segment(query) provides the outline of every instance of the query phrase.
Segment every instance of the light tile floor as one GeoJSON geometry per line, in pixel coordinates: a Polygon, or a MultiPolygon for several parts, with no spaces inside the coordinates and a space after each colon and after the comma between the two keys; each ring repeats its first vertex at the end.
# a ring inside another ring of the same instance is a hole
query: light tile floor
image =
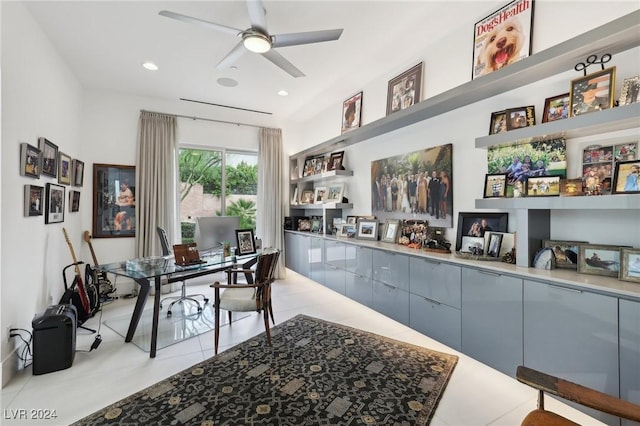
{"type": "MultiPolygon", "coordinates": [[[[103,325],[100,331],[103,341],[97,350],[90,352],[77,352],[72,368],[43,375],[32,376],[30,367],[21,371],[2,391],[2,415],[0,423],[8,425],[29,424],[66,425],[213,355],[213,332],[208,332],[160,350],[155,359],[111,330],[103,325]],[[49,420],[18,420],[12,419],[21,409],[55,410],[57,418],[49,420]]],[[[435,426],[498,425],[518,425],[528,412],[535,408],[537,395],[535,390],[448,347],[291,271],[287,271],[287,279],[276,281],[273,287],[274,312],[276,323],[280,323],[300,313],[362,329],[399,340],[459,355],[459,361],[431,423],[435,426]]],[[[258,314],[252,314],[221,330],[221,351],[264,331],[263,324],[258,314]]],[[[546,408],[566,416],[583,425],[601,424],[578,411],[550,398],[545,398],[546,408]]],[[[133,310],[134,299],[121,298],[104,307],[102,321],[129,313],[133,310]]],[[[212,293],[208,280],[191,280],[188,293],[212,293]]],[[[77,350],[88,350],[95,337],[79,329],[77,341],[77,350]]],[[[96,316],[85,324],[90,327],[98,327],[100,321],[96,316]]]]}

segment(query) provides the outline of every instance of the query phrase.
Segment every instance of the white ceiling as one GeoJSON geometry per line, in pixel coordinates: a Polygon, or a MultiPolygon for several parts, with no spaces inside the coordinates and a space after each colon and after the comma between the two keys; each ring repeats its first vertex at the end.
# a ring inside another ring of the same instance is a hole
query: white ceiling
{"type": "Polygon", "coordinates": [[[176,100],[184,98],[272,113],[277,121],[293,119],[303,111],[320,110],[361,90],[362,85],[394,69],[394,57],[402,56],[403,46],[417,44],[422,47],[439,40],[446,42],[446,34],[461,15],[474,22],[506,1],[270,1],[264,0],[269,33],[274,34],[345,28],[338,41],[279,48],[278,52],[305,73],[306,77],[295,79],[258,54],[246,53],[236,63],[237,69],[217,70],[216,65],[240,40],[231,35],[157,15],[162,9],[241,29],[250,27],[246,3],[242,0],[222,1],[28,1],[27,7],[84,87],[176,100]],[[240,82],[233,88],[219,86],[215,81],[223,76],[240,82]],[[150,73],[140,66],[145,61],[153,61],[161,68],[150,73]],[[291,94],[284,99],[275,93],[282,88],[291,94]]]}

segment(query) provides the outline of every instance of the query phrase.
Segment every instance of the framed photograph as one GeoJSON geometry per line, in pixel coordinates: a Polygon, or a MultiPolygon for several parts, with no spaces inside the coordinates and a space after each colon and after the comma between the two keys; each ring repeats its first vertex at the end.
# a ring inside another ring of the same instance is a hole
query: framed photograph
{"type": "Polygon", "coordinates": [[[83,187],[84,169],[84,162],[77,159],[72,159],[72,182],[73,186],[83,187]]]}
{"type": "Polygon", "coordinates": [[[43,203],[44,187],[32,185],[24,185],[24,217],[38,216],[43,215],[43,203]]]}
{"type": "Polygon", "coordinates": [[[311,231],[311,219],[308,217],[300,217],[302,218],[298,218],[297,227],[296,231],[303,231],[307,232],[311,231]]]}
{"type": "Polygon", "coordinates": [[[294,188],[294,192],[291,201],[291,205],[297,205],[298,203],[298,187],[294,188]]]}
{"type": "Polygon", "coordinates": [[[499,174],[486,174],[483,198],[502,198],[506,197],[507,179],[507,173],[501,173],[499,174]]]}
{"type": "Polygon", "coordinates": [[[303,169],[303,177],[315,175],[316,162],[317,158],[315,157],[310,157],[305,159],[305,161],[303,169]]]}
{"type": "Polygon", "coordinates": [[[356,225],[357,232],[356,233],[356,238],[360,239],[371,240],[377,241],[378,237],[378,221],[369,219],[359,219],[356,225]]]}
{"type": "Polygon", "coordinates": [[[321,155],[316,157],[314,174],[316,175],[324,173],[326,171],[328,163],[328,159],[323,155],[321,155]]]}
{"type": "Polygon", "coordinates": [[[69,192],[69,211],[72,212],[78,212],[79,210],[80,196],[81,193],[79,191],[71,190],[69,192]]]}
{"type": "Polygon", "coordinates": [[[629,161],[622,161],[615,163],[615,169],[613,183],[613,194],[635,194],[640,193],[639,181],[640,167],[640,160],[631,160],[629,161]]]}
{"type": "Polygon", "coordinates": [[[526,181],[526,197],[560,196],[560,176],[545,176],[543,177],[529,177],[526,181]]]}
{"type": "MultiPolygon", "coordinates": [[[[492,231],[506,233],[508,224],[508,213],[494,213],[472,212],[458,212],[456,247],[456,251],[461,251],[463,237],[473,237],[482,239],[482,246],[484,249],[484,234],[492,231]]],[[[480,254],[484,254],[484,250],[480,254]]]]}
{"type": "Polygon", "coordinates": [[[390,80],[388,84],[386,116],[407,108],[421,101],[422,72],[423,68],[423,61],[408,70],[390,80]]]}
{"type": "Polygon", "coordinates": [[[637,159],[637,142],[628,142],[630,143],[619,144],[614,146],[614,161],[621,161],[632,160],[637,159]]]}
{"type": "Polygon", "coordinates": [[[620,246],[606,245],[583,244],[579,245],[578,266],[577,271],[580,273],[614,277],[618,277],[620,266],[620,246]]]}
{"type": "Polygon", "coordinates": [[[569,117],[569,112],[570,96],[568,92],[563,94],[551,97],[545,99],[545,101],[542,119],[542,123],[549,122],[564,119],[569,117]]]}
{"type": "Polygon", "coordinates": [[[354,238],[356,234],[356,224],[350,223],[342,223],[338,229],[338,233],[337,236],[341,238],[354,238]]]}
{"type": "Polygon", "coordinates": [[[361,126],[361,113],[363,92],[361,91],[343,102],[342,115],[342,121],[341,134],[348,132],[361,126]]]}
{"type": "Polygon", "coordinates": [[[474,27],[474,39],[472,69],[472,80],[479,77],[501,69],[530,55],[533,26],[533,16],[534,0],[514,0],[476,23],[474,27]]]}
{"type": "Polygon", "coordinates": [[[515,108],[507,109],[505,112],[506,120],[506,124],[507,130],[513,130],[519,128],[531,126],[535,125],[535,107],[532,105],[515,108]]]}
{"type": "Polygon", "coordinates": [[[43,137],[39,137],[39,147],[42,154],[42,174],[55,178],[57,177],[58,165],[58,146],[47,139],[43,137]]]}
{"type": "Polygon", "coordinates": [[[328,186],[326,198],[326,202],[337,203],[341,203],[342,201],[345,185],[344,183],[336,183],[328,186]]]}
{"type": "Polygon", "coordinates": [[[636,76],[629,78],[625,79],[623,82],[619,103],[620,106],[640,102],[640,76],[636,76]]]}
{"type": "Polygon", "coordinates": [[[421,246],[426,242],[429,237],[430,231],[439,228],[429,227],[428,221],[420,219],[403,219],[398,239],[398,244],[405,245],[413,244],[421,246]]]}
{"type": "Polygon", "coordinates": [[[255,241],[253,231],[252,229],[237,229],[235,232],[236,236],[237,250],[237,255],[242,255],[255,254],[256,252],[255,241]]]}
{"type": "Polygon", "coordinates": [[[63,186],[51,183],[46,183],[45,221],[46,224],[60,223],[64,222],[65,187],[63,186]]]}
{"type": "Polygon", "coordinates": [[[564,197],[569,196],[584,196],[583,187],[583,181],[580,177],[576,179],[560,179],[560,196],[564,197]]]}
{"type": "Polygon", "coordinates": [[[337,152],[331,153],[328,161],[327,167],[327,171],[338,170],[344,170],[343,164],[344,156],[344,151],[341,151],[337,152]]]}
{"type": "Polygon", "coordinates": [[[59,152],[58,163],[58,184],[69,185],[71,184],[72,165],[72,161],[71,157],[66,154],[59,152]]]}
{"type": "Polygon", "coordinates": [[[498,234],[500,235],[500,240],[501,240],[499,248],[498,256],[494,257],[502,257],[509,252],[515,247],[515,233],[498,232],[494,231],[490,231],[485,233],[484,240],[484,246],[489,248],[489,244],[493,235],[498,234]]]}
{"type": "Polygon", "coordinates": [[[309,230],[313,233],[322,233],[322,217],[315,216],[311,216],[311,230],[309,230]]]}
{"type": "Polygon", "coordinates": [[[499,111],[491,113],[491,119],[490,126],[489,135],[503,133],[507,131],[506,116],[506,111],[499,111]]]}
{"type": "Polygon", "coordinates": [[[26,143],[20,143],[20,175],[36,178],[39,178],[42,167],[42,158],[40,149],[26,143]]]}
{"type": "Polygon", "coordinates": [[[482,237],[463,236],[461,241],[461,245],[459,250],[457,250],[461,253],[470,253],[476,255],[484,255],[484,238],[482,237]]]}
{"type": "Polygon", "coordinates": [[[93,163],[93,238],[135,237],[136,227],[135,166],[103,164],[93,163]]]}
{"type": "Polygon", "coordinates": [[[396,243],[398,234],[400,229],[400,220],[394,219],[387,219],[385,224],[383,230],[381,241],[385,242],[396,243]]]}
{"type": "Polygon", "coordinates": [[[347,216],[346,219],[346,223],[349,224],[354,224],[354,226],[357,222],[357,216],[347,216]]]}
{"type": "Polygon", "coordinates": [[[325,202],[327,197],[327,187],[323,186],[319,186],[314,188],[314,203],[316,204],[320,204],[325,202]]]}
{"type": "Polygon", "coordinates": [[[620,260],[621,264],[619,276],[620,280],[635,282],[640,283],[640,249],[630,248],[620,248],[620,260]]]}
{"type": "Polygon", "coordinates": [[[550,240],[543,240],[542,245],[543,248],[551,248],[555,256],[557,268],[573,269],[577,269],[579,252],[579,248],[581,244],[589,244],[585,241],[572,241],[550,240]]]}
{"type": "Polygon", "coordinates": [[[496,258],[500,256],[500,252],[503,236],[499,233],[490,233],[488,240],[486,255],[493,257],[497,257],[496,258]]]}
{"type": "Polygon", "coordinates": [[[606,109],[613,107],[615,84],[615,75],[616,67],[614,66],[571,81],[570,100],[570,117],[606,109]]]}
{"type": "Polygon", "coordinates": [[[314,200],[314,191],[312,190],[303,190],[301,193],[300,200],[300,204],[313,204],[314,200]]]}

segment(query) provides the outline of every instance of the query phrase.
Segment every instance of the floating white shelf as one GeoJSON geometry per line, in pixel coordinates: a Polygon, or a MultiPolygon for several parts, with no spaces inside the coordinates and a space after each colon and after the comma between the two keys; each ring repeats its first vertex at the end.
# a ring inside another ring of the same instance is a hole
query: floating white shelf
{"type": "Polygon", "coordinates": [[[334,170],[323,173],[312,175],[295,179],[290,179],[290,184],[295,184],[307,182],[311,182],[329,180],[335,178],[353,176],[353,171],[349,170],[334,170]]]}
{"type": "Polygon", "coordinates": [[[475,203],[475,207],[479,209],[516,209],[539,210],[615,210],[640,209],[640,194],[619,194],[615,195],[589,196],[561,197],[535,197],[513,198],[476,199],[475,203]]]}
{"type": "Polygon", "coordinates": [[[294,204],[290,205],[291,209],[317,210],[338,209],[349,209],[353,208],[353,203],[321,203],[323,204],[317,203],[319,204],[294,204]]]}

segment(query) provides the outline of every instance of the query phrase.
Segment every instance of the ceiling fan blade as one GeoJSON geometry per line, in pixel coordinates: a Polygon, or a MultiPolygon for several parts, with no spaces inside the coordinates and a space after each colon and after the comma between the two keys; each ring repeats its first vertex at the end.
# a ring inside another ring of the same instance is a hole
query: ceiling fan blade
{"type": "Polygon", "coordinates": [[[238,29],[215,23],[188,16],[165,10],[159,11],[159,15],[189,23],[192,23],[203,26],[207,28],[216,30],[227,33],[231,35],[237,36],[243,32],[243,30],[238,29]]]}
{"type": "Polygon", "coordinates": [[[261,54],[274,64],[285,71],[292,76],[296,78],[303,77],[306,75],[297,68],[281,55],[273,49],[261,54]]]}
{"type": "Polygon", "coordinates": [[[247,0],[247,5],[250,22],[253,29],[256,29],[265,34],[268,34],[267,27],[266,18],[266,14],[264,6],[262,0],[247,0]]]}
{"type": "Polygon", "coordinates": [[[244,46],[242,41],[240,41],[224,58],[220,60],[216,66],[218,69],[227,68],[234,64],[247,50],[244,46]]]}
{"type": "Polygon", "coordinates": [[[338,40],[343,32],[343,29],[334,29],[332,30],[326,30],[306,32],[275,35],[272,36],[273,42],[273,47],[282,47],[306,44],[330,41],[338,40]]]}

